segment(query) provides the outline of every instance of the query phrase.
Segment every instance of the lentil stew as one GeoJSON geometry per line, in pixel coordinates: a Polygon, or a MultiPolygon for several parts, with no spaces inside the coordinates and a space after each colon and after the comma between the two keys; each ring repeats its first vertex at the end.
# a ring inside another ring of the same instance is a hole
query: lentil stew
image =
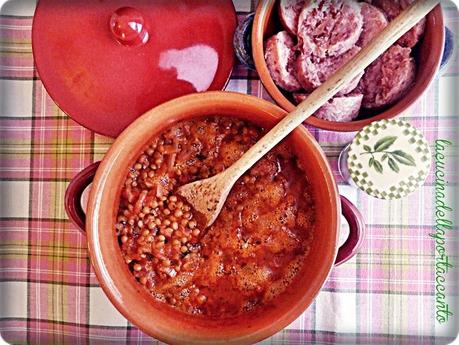
{"type": "Polygon", "coordinates": [[[303,169],[285,142],[281,143],[239,179],[232,190],[216,222],[206,230],[200,227],[199,216],[173,192],[181,185],[215,175],[231,165],[263,135],[263,129],[244,121],[222,117],[208,117],[202,119],[179,122],[153,139],[129,169],[121,193],[116,225],[116,230],[123,257],[134,277],[153,297],[189,314],[200,314],[215,317],[236,316],[267,304],[282,293],[292,282],[302,266],[314,233],[315,213],[312,191],[303,169]]]}

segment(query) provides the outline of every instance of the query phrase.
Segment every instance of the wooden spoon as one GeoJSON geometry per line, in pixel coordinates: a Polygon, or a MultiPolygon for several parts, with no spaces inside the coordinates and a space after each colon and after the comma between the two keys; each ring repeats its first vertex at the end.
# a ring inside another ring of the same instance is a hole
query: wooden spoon
{"type": "Polygon", "coordinates": [[[363,49],[350,61],[311,94],[292,112],[285,117],[253,146],[237,161],[224,171],[212,177],[182,186],[176,192],[186,199],[191,206],[203,216],[207,227],[213,224],[220,212],[228,195],[234,184],[244,173],[291,132],[313,114],[339,91],[342,87],[350,82],[416,24],[423,18],[438,4],[440,0],[418,0],[405,10],[383,30],[379,36],[363,49]]]}

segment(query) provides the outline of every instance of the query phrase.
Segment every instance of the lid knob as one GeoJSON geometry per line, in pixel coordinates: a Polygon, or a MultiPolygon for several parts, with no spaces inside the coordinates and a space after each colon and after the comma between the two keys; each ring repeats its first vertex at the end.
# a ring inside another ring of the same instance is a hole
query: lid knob
{"type": "Polygon", "coordinates": [[[147,43],[149,38],[149,34],[145,26],[145,20],[141,13],[137,10],[131,7],[123,7],[116,10],[112,15],[110,19],[110,29],[116,40],[123,45],[128,46],[138,46],[147,43]]]}

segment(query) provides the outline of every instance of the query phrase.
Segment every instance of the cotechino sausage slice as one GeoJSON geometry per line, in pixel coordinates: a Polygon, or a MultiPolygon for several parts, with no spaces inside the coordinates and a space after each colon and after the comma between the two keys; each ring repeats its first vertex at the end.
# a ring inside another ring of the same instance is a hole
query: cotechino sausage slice
{"type": "Polygon", "coordinates": [[[362,31],[363,21],[360,8],[360,4],[355,1],[349,0],[309,0],[301,12],[299,17],[298,26],[298,39],[303,53],[307,55],[313,55],[322,58],[340,55],[351,49],[357,42],[362,31]]]}
{"type": "Polygon", "coordinates": [[[388,21],[384,13],[378,8],[367,3],[361,3],[361,13],[363,17],[363,29],[360,37],[357,43],[358,46],[363,47],[365,46],[374,38],[388,25],[388,21]]]}
{"type": "Polygon", "coordinates": [[[290,92],[300,90],[301,86],[296,77],[296,74],[294,70],[294,66],[296,58],[294,41],[286,31],[282,31],[266,41],[265,58],[271,77],[277,85],[285,90],[290,92]]]}
{"type": "Polygon", "coordinates": [[[414,59],[410,56],[411,52],[410,48],[402,47],[398,45],[394,45],[367,68],[358,88],[364,95],[362,105],[366,108],[381,108],[393,104],[402,98],[406,93],[415,80],[416,67],[414,59]]]}
{"type": "Polygon", "coordinates": [[[307,0],[279,0],[279,17],[282,24],[285,29],[290,33],[296,35],[298,28],[298,19],[301,12],[306,1],[307,0]]]}
{"type": "MultiPolygon", "coordinates": [[[[344,54],[334,57],[330,57],[321,59],[313,56],[307,56],[302,54],[298,57],[296,66],[297,70],[297,78],[304,89],[308,92],[312,91],[323,83],[341,67],[352,58],[360,51],[359,47],[355,46],[344,54]]],[[[340,90],[340,94],[345,94],[349,93],[356,88],[363,74],[362,74],[340,90]]]]}
{"type": "MultiPolygon", "coordinates": [[[[390,21],[397,17],[397,16],[415,0],[373,0],[372,4],[380,8],[385,12],[387,17],[390,21]]],[[[426,23],[426,19],[424,18],[415,26],[403,36],[399,40],[397,43],[402,46],[412,48],[418,43],[422,36],[425,30],[426,23]]]]}
{"type": "MultiPolygon", "coordinates": [[[[314,114],[316,117],[324,120],[340,122],[347,122],[351,121],[357,117],[359,113],[361,106],[363,95],[361,94],[353,94],[351,95],[343,96],[339,96],[334,98],[329,101],[317,111],[314,114]]],[[[306,99],[309,94],[298,94],[293,94],[294,99],[297,104],[306,99]]]]}

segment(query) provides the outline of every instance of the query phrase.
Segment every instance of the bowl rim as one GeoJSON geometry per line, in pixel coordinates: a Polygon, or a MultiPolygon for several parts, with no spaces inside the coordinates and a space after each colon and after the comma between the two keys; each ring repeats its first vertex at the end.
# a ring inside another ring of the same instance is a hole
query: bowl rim
{"type": "MultiPolygon", "coordinates": [[[[330,205],[336,205],[331,211],[330,229],[335,229],[334,243],[326,245],[334,249],[324,254],[324,259],[318,280],[312,283],[308,294],[304,293],[304,297],[270,324],[254,331],[234,338],[221,338],[215,335],[213,337],[205,336],[189,339],[190,334],[178,334],[182,329],[175,334],[168,328],[163,325],[153,325],[146,321],[144,315],[130,308],[127,304],[135,299],[137,303],[143,296],[125,295],[127,284],[132,291],[134,287],[132,275],[128,272],[133,282],[120,282],[120,278],[111,277],[113,266],[117,264],[116,259],[109,255],[107,240],[108,234],[103,238],[103,230],[105,225],[112,224],[114,215],[103,211],[111,210],[109,205],[114,203],[113,198],[114,192],[110,188],[110,180],[116,179],[116,169],[122,169],[115,164],[123,158],[122,152],[127,149],[126,144],[139,133],[144,133],[152,126],[158,123],[157,115],[168,109],[173,111],[185,107],[201,107],[207,102],[211,100],[221,105],[238,103],[248,107],[258,107],[280,119],[286,112],[280,108],[269,102],[253,96],[230,92],[215,91],[185,96],[168,102],[151,110],[139,118],[122,133],[111,147],[102,162],[96,174],[91,192],[86,221],[87,236],[89,252],[95,273],[102,288],[109,299],[119,312],[144,332],[156,338],[169,343],[208,344],[227,343],[231,344],[254,343],[274,334],[284,328],[298,317],[307,309],[319,292],[331,272],[337,253],[341,208],[337,186],[330,166],[323,151],[310,133],[302,126],[295,130],[301,138],[305,137],[322,165],[318,168],[323,176],[325,184],[321,193],[325,193],[330,200],[330,205]]],[[[160,123],[166,128],[179,120],[172,118],[160,123]]],[[[140,284],[135,283],[137,290],[140,284]]],[[[156,133],[162,130],[157,128],[156,133]]]]}
{"type": "MultiPolygon", "coordinates": [[[[440,35],[439,39],[433,40],[434,44],[430,48],[428,58],[432,66],[428,71],[419,87],[419,91],[412,94],[409,100],[402,103],[398,102],[381,113],[368,118],[355,121],[345,122],[328,121],[311,116],[304,122],[310,125],[325,130],[343,132],[351,132],[360,130],[365,126],[374,121],[396,117],[400,115],[412,106],[425,92],[435,78],[440,66],[445,38],[444,27],[444,18],[440,3],[427,15],[427,25],[431,25],[435,28],[441,28],[436,35],[440,35]]],[[[290,112],[297,107],[285,97],[271,77],[264,56],[264,33],[268,24],[267,19],[276,10],[278,0],[268,0],[264,1],[260,1],[256,9],[251,37],[253,58],[259,77],[267,91],[276,103],[285,110],[290,112]]]]}

